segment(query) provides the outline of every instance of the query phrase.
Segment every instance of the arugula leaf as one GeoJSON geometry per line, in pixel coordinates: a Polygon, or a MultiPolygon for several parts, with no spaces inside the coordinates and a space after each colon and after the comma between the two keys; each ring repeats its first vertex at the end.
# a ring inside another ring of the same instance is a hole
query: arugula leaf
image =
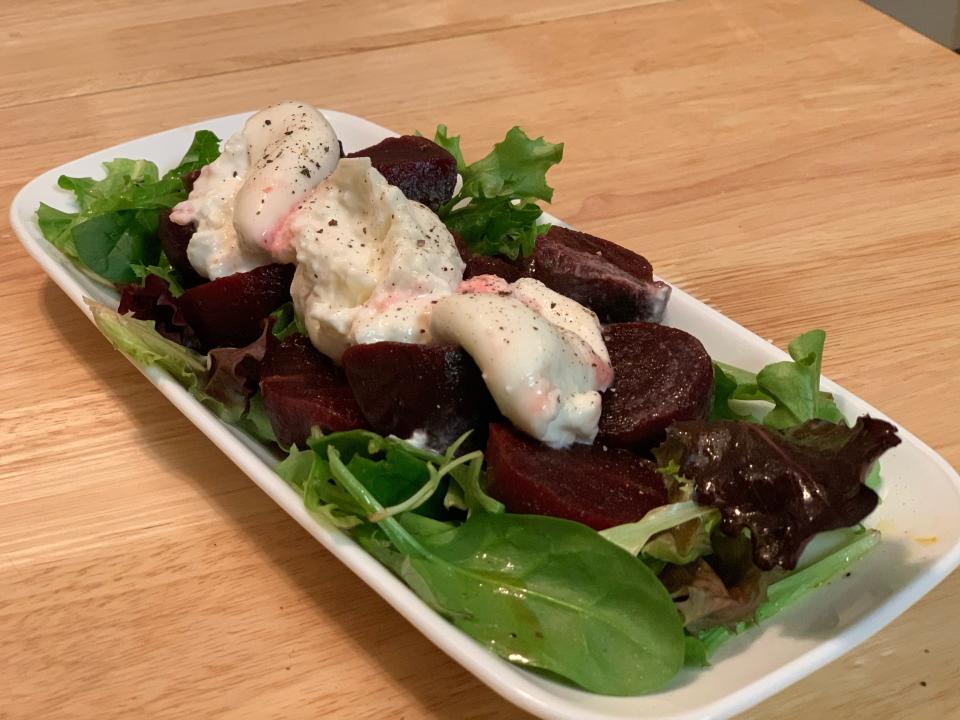
{"type": "Polygon", "coordinates": [[[444,220],[449,230],[463,239],[473,253],[484,255],[503,255],[512,260],[520,256],[529,256],[535,248],[536,238],[550,226],[536,223],[543,212],[535,203],[517,203],[508,196],[474,199],[468,204],[449,213],[444,220]]]}
{"type": "MultiPolygon", "coordinates": [[[[683,663],[685,645],[679,617],[664,587],[641,561],[604,540],[584,525],[554,518],[478,512],[457,528],[445,529],[423,521],[407,514],[382,519],[378,526],[397,553],[384,559],[413,590],[465,633],[512,662],[558,675],[591,691],[613,695],[631,695],[659,689],[675,675],[683,663]]],[[[337,481],[369,515],[382,515],[383,507],[344,464],[336,448],[329,445],[327,461],[337,481]]],[[[363,545],[371,547],[369,536],[363,545]]]]}
{"type": "Polygon", "coordinates": [[[295,446],[290,448],[288,456],[275,467],[275,472],[285,481],[301,494],[308,511],[337,527],[348,529],[363,525],[363,520],[355,515],[344,511],[338,505],[321,501],[316,489],[318,482],[326,483],[330,476],[326,464],[312,450],[300,450],[295,446]]]}
{"type": "Polygon", "coordinates": [[[520,198],[538,198],[548,202],[552,200],[553,190],[546,182],[546,172],[563,158],[563,144],[548,143],[541,137],[531,140],[518,126],[508,131],[503,141],[497,143],[488,155],[466,167],[462,171],[464,196],[489,198],[506,196],[520,198]]]}

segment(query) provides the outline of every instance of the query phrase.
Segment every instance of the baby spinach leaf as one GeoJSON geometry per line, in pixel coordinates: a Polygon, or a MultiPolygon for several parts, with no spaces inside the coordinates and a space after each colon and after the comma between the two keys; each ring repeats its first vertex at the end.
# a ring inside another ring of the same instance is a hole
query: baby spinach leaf
{"type": "MultiPolygon", "coordinates": [[[[614,695],[631,695],[659,689],[676,674],[683,662],[685,645],[678,615],[663,586],[641,561],[608,542],[583,525],[555,518],[478,512],[471,515],[463,525],[441,532],[421,533],[421,525],[406,514],[381,520],[380,528],[401,557],[394,555],[389,562],[412,589],[458,627],[510,662],[556,674],[591,691],[614,695]]],[[[335,447],[328,448],[328,464],[339,483],[370,516],[384,509],[341,460],[335,447]]]]}
{"type": "Polygon", "coordinates": [[[72,228],[73,241],[80,261],[96,274],[114,283],[130,283],[138,278],[133,265],[151,265],[159,261],[160,249],[156,237],[158,218],[156,210],[122,210],[94,216],[72,228]]]}
{"type": "Polygon", "coordinates": [[[219,155],[219,140],[210,131],[199,131],[180,164],[161,178],[156,165],[150,161],[119,158],[104,163],[105,174],[102,179],[62,176],[58,180],[59,186],[73,193],[77,204],[77,212],[66,212],[41,204],[37,212],[39,226],[44,237],[62,252],[108,282],[129,283],[139,276],[133,266],[156,266],[160,257],[159,241],[157,237],[158,213],[173,206],[188,196],[180,176],[210,162],[219,155]]]}

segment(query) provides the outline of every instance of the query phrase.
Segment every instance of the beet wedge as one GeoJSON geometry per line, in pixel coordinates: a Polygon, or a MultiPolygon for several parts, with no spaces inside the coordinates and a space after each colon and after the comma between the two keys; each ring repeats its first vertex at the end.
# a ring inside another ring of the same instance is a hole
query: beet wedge
{"type": "Polygon", "coordinates": [[[188,258],[187,249],[195,230],[192,224],[185,226],[173,222],[170,218],[170,212],[164,211],[159,215],[158,236],[161,248],[172,268],[176,271],[178,278],[183,286],[188,288],[207,282],[207,280],[198,274],[192,266],[188,258]]]}
{"type": "Polygon", "coordinates": [[[625,322],[636,321],[659,322],[662,318],[670,293],[670,287],[664,283],[653,279],[652,267],[645,258],[625,248],[595,236],[554,225],[547,233],[538,239],[534,255],[534,276],[552,289],[579,302],[594,311],[602,322],[625,322]]]}
{"type": "Polygon", "coordinates": [[[266,413],[280,445],[305,447],[313,426],[325,432],[337,432],[367,427],[343,371],[328,358],[317,351],[305,336],[293,335],[281,341],[271,337],[261,366],[260,388],[266,413]]]}
{"type": "Polygon", "coordinates": [[[603,333],[614,371],[614,383],[604,395],[602,412],[599,424],[599,441],[620,447],[645,448],[655,445],[663,440],[668,426],[677,421],[705,419],[712,401],[713,381],[713,363],[698,339],[681,330],[656,324],[638,322],[607,325],[603,333]]]}
{"type": "Polygon", "coordinates": [[[254,341],[260,335],[263,319],[280,306],[290,300],[290,287],[295,269],[293,265],[270,264],[244,273],[239,273],[211,281],[187,290],[178,298],[183,315],[198,337],[205,349],[217,347],[243,347],[254,341]]]}
{"type": "Polygon", "coordinates": [[[577,521],[597,530],[639,520],[652,509],[668,502],[667,488],[654,463],[624,449],[595,445],[576,445],[563,449],[553,449],[523,434],[511,426],[495,423],[490,426],[486,453],[488,494],[504,503],[508,512],[547,515],[577,521]]]}
{"type": "Polygon", "coordinates": [[[421,203],[435,210],[453,196],[457,175],[456,159],[447,151],[425,137],[406,135],[388,138],[375,145],[350,154],[346,157],[369,157],[374,168],[378,170],[390,184],[399,187],[408,199],[421,203]]]}
{"type": "Polygon", "coordinates": [[[465,351],[453,345],[420,345],[392,342],[354,345],[344,353],[342,361],[347,377],[364,417],[375,432],[408,438],[418,431],[425,433],[428,447],[441,450],[469,429],[485,433],[487,422],[497,415],[496,407],[487,389],[477,366],[465,351]]]}

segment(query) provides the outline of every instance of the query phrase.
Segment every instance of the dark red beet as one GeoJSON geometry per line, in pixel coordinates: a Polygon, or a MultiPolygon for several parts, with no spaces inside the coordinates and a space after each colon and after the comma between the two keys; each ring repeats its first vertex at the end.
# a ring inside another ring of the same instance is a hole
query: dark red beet
{"type": "Polygon", "coordinates": [[[698,339],[681,330],[656,324],[639,322],[607,325],[603,333],[615,375],[613,384],[603,397],[603,408],[599,424],[599,442],[626,447],[649,447],[662,441],[667,427],[675,421],[704,419],[712,401],[713,379],[713,363],[698,339]]]}
{"type": "Polygon", "coordinates": [[[480,275],[496,275],[503,278],[508,282],[513,282],[524,277],[529,277],[533,275],[533,258],[519,258],[513,261],[501,256],[489,256],[473,254],[458,235],[454,235],[459,253],[465,264],[464,280],[480,275]]]}
{"type": "Polygon", "coordinates": [[[598,530],[640,519],[653,508],[668,503],[665,481],[652,462],[621,448],[604,448],[599,445],[576,445],[560,450],[550,448],[506,425],[492,423],[485,455],[487,464],[487,493],[504,503],[509,512],[548,515],[577,521],[598,530]]]}
{"type": "Polygon", "coordinates": [[[406,438],[418,430],[425,431],[429,447],[441,450],[469,429],[485,431],[487,422],[496,415],[496,408],[475,363],[461,348],[450,345],[428,346],[391,342],[351,346],[342,357],[343,366],[362,413],[374,431],[406,438]]]}
{"type": "Polygon", "coordinates": [[[653,280],[652,267],[642,256],[604,239],[555,225],[543,236],[538,239],[534,256],[534,276],[555,291],[573,299],[593,310],[602,322],[625,322],[638,320],[656,322],[661,320],[670,292],[669,285],[653,280]]]}
{"type": "Polygon", "coordinates": [[[201,170],[196,170],[183,174],[181,178],[182,183],[188,194],[192,191],[194,184],[201,174],[201,170]]]}
{"type": "Polygon", "coordinates": [[[406,197],[435,209],[452,197],[457,175],[456,161],[451,154],[435,143],[423,137],[409,135],[393,138],[388,138],[375,145],[350,154],[346,157],[369,157],[373,166],[384,176],[389,183],[400,188],[406,197]]]}
{"type": "Polygon", "coordinates": [[[284,446],[297,445],[303,447],[314,425],[325,432],[335,432],[367,427],[344,374],[331,360],[314,349],[307,338],[301,335],[293,335],[282,341],[270,338],[266,355],[261,366],[260,387],[266,412],[279,443],[284,446]]]}
{"type": "Polygon", "coordinates": [[[160,246],[184,287],[193,287],[208,281],[195,271],[188,259],[187,248],[195,229],[192,225],[184,226],[170,221],[169,212],[164,211],[160,213],[159,220],[158,233],[160,246]]]}
{"type": "Polygon", "coordinates": [[[205,348],[220,347],[242,347],[254,341],[260,334],[262,320],[281,305],[290,300],[290,287],[295,269],[293,265],[272,264],[243,273],[239,273],[208,282],[185,291],[179,298],[180,307],[187,321],[194,330],[205,348]]]}

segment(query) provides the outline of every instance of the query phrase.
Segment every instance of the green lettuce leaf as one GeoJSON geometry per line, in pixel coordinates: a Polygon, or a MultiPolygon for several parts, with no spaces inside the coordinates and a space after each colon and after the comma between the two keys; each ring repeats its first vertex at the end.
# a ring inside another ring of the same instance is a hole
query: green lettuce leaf
{"type": "Polygon", "coordinates": [[[836,405],[831,395],[819,389],[825,334],[823,330],[812,330],[800,336],[791,342],[788,349],[792,360],[772,364],[765,367],[757,374],[757,386],[773,400],[775,406],[764,418],[764,425],[778,429],[784,429],[816,418],[836,423],[844,421],[844,417],[836,405]]]}
{"type": "Polygon", "coordinates": [[[715,363],[714,404],[711,419],[749,419],[748,415],[739,413],[730,405],[730,401],[758,401],[774,405],[763,415],[762,424],[775,429],[785,429],[813,419],[820,419],[832,422],[844,422],[844,417],[830,394],[820,390],[821,370],[825,332],[818,329],[805,333],[792,341],[788,348],[791,360],[769,364],[756,374],[724,363],[715,363]]]}
{"type": "Polygon", "coordinates": [[[606,541],[584,525],[549,517],[476,512],[460,526],[448,527],[408,514],[388,517],[374,496],[343,462],[335,446],[327,446],[327,462],[336,479],[368,516],[382,518],[377,524],[385,539],[378,543],[368,530],[359,531],[364,546],[397,573],[412,589],[452,623],[492,651],[513,662],[560,676],[590,691],[613,695],[632,695],[659,689],[672,679],[683,663],[685,648],[680,619],[664,587],[641,561],[606,541]]]}
{"type": "Polygon", "coordinates": [[[273,318],[272,333],[277,339],[282,340],[292,335],[298,334],[307,335],[306,329],[302,324],[299,318],[296,317],[292,302],[289,301],[269,315],[273,318]]]}
{"type": "MultiPolygon", "coordinates": [[[[728,640],[754,624],[764,622],[798,601],[816,589],[836,578],[875,547],[880,539],[880,533],[875,530],[869,530],[864,533],[855,534],[850,543],[836,551],[800,570],[794,572],[768,586],[766,600],[757,607],[754,623],[742,622],[732,629],[725,627],[716,627],[702,632],[697,636],[705,654],[709,657],[728,640]]],[[[696,658],[696,653],[692,651],[691,656],[696,658]]]]}
{"type": "Polygon", "coordinates": [[[247,409],[237,422],[237,426],[261,442],[268,444],[274,444],[278,442],[269,419],[267,415],[261,394],[258,392],[250,398],[247,409]]]}
{"type": "Polygon", "coordinates": [[[482,160],[466,165],[461,152],[459,136],[449,136],[446,125],[438,125],[433,141],[454,155],[463,183],[460,192],[437,211],[452,233],[458,234],[475,254],[502,255],[511,259],[532,254],[538,236],[550,227],[538,222],[542,213],[535,200],[551,201],[554,190],[546,183],[546,172],[563,158],[563,145],[546,142],[543,137],[532,139],[516,126],[482,160]]]}
{"type": "Polygon", "coordinates": [[[153,265],[132,264],[130,267],[133,273],[142,285],[149,275],[154,275],[166,281],[169,291],[173,297],[178,297],[183,294],[184,290],[178,274],[169,262],[164,253],[161,252],[157,264],[153,265]]]}
{"type": "Polygon", "coordinates": [[[537,223],[543,211],[534,203],[516,203],[509,197],[476,198],[465,206],[451,212],[445,216],[444,221],[450,231],[463,239],[474,254],[486,255],[502,255],[511,259],[530,256],[534,250],[537,237],[550,226],[537,223]]]}
{"type": "Polygon", "coordinates": [[[207,373],[205,357],[163,337],[155,331],[153,321],[138,320],[129,315],[120,315],[112,309],[91,300],[86,301],[92,312],[95,324],[117,350],[138,363],[162,368],[186,389],[195,395],[203,395],[202,388],[206,381],[207,373]]]}
{"type": "Polygon", "coordinates": [[[446,125],[440,124],[436,129],[433,141],[446,150],[455,158],[457,165],[457,171],[462,174],[465,170],[466,166],[460,147],[460,136],[449,137],[446,125]]]}
{"type": "Polygon", "coordinates": [[[639,521],[613,527],[600,531],[600,535],[634,555],[641,553],[666,562],[685,564],[704,554],[711,552],[709,533],[719,520],[721,514],[715,508],[703,507],[690,500],[657,507],[650,511],[639,521]],[[698,523],[694,527],[700,528],[695,534],[703,535],[701,539],[691,537],[684,542],[675,537],[665,538],[669,531],[686,526],[691,522],[698,523]]]}
{"type": "Polygon", "coordinates": [[[217,158],[220,153],[220,139],[212,132],[208,130],[200,130],[195,133],[192,143],[178,165],[165,174],[163,178],[180,178],[184,175],[197,171],[217,158]]]}
{"type": "Polygon", "coordinates": [[[138,277],[133,266],[153,265],[159,261],[160,249],[156,235],[158,224],[158,212],[152,209],[120,210],[94,216],[72,227],[72,236],[78,259],[88,268],[101,277],[117,284],[134,282],[138,277]]]}
{"type": "Polygon", "coordinates": [[[156,165],[150,161],[120,158],[104,163],[105,174],[102,179],[62,176],[57,180],[60,187],[73,193],[78,207],[78,212],[65,212],[41,203],[37,213],[38,225],[45,238],[66,255],[97,276],[110,283],[130,283],[140,276],[134,268],[158,265],[160,258],[159,242],[157,235],[159,212],[172,207],[185,198],[187,194],[180,175],[210,162],[219,155],[219,140],[210,131],[199,131],[179,165],[161,177],[156,165]]]}
{"type": "Polygon", "coordinates": [[[535,198],[551,202],[554,190],[546,183],[546,172],[563,158],[563,144],[548,143],[541,137],[532,140],[517,126],[508,131],[503,141],[497,143],[487,156],[465,167],[461,173],[463,177],[463,196],[479,198],[489,198],[506,196],[518,198],[535,198]]]}

